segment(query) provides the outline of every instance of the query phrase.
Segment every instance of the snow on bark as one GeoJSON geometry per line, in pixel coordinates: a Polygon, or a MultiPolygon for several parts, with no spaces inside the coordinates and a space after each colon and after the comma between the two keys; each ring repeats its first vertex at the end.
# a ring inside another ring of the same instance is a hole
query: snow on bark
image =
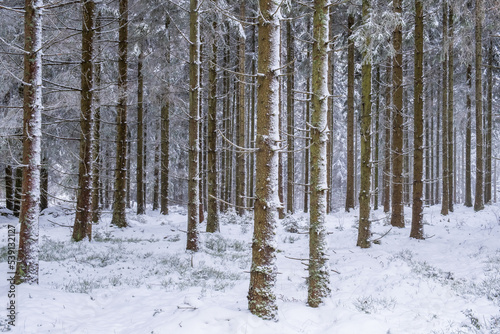
{"type": "Polygon", "coordinates": [[[328,73],[328,51],[329,19],[328,0],[316,0],[313,21],[314,28],[313,32],[312,73],[312,94],[311,137],[312,141],[310,151],[312,164],[310,178],[311,191],[310,206],[310,220],[309,243],[310,253],[309,257],[308,304],[312,307],[317,307],[330,295],[329,280],[329,270],[328,265],[325,220],[327,205],[327,144],[329,131],[327,122],[328,102],[328,87],[327,83],[328,73]]]}
{"type": "Polygon", "coordinates": [[[278,154],[280,137],[279,130],[279,101],[280,21],[280,10],[277,3],[271,0],[260,0],[259,4],[261,13],[259,17],[258,80],[257,130],[256,143],[258,150],[256,154],[256,170],[260,171],[256,175],[256,197],[254,207],[254,229],[252,245],[252,260],[248,298],[248,305],[251,312],[264,319],[275,319],[277,315],[276,297],[274,293],[277,272],[276,261],[276,237],[277,209],[281,204],[278,197],[278,154]]]}
{"type": "Polygon", "coordinates": [[[31,284],[38,284],[39,262],[39,247],[38,243],[39,233],[40,174],[41,164],[41,127],[42,99],[42,12],[43,0],[25,0],[25,43],[24,70],[24,98],[23,107],[24,111],[23,126],[23,176],[21,210],[19,219],[20,225],[19,244],[15,278],[16,285],[25,282],[31,284]]]}

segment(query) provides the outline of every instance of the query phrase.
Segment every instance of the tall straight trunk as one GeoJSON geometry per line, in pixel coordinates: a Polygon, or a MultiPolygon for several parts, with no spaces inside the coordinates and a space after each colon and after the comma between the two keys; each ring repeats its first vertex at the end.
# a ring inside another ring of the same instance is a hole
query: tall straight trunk
{"type": "Polygon", "coordinates": [[[287,213],[294,214],[295,178],[295,163],[294,154],[295,147],[294,143],[295,139],[294,134],[295,122],[294,95],[295,67],[293,61],[295,56],[293,32],[292,31],[292,25],[291,21],[287,21],[287,58],[286,62],[288,65],[286,72],[287,72],[287,153],[287,213]]]}
{"type": "Polygon", "coordinates": [[[379,129],[380,105],[380,66],[377,66],[376,73],[375,85],[374,90],[376,92],[375,105],[375,121],[373,130],[375,135],[373,147],[374,145],[373,159],[374,163],[373,182],[373,194],[374,192],[373,201],[373,206],[374,210],[378,210],[379,198],[379,142],[380,138],[379,129]]]}
{"type": "MultiPolygon", "coordinates": [[[[304,191],[304,213],[307,213],[309,210],[309,198],[310,188],[309,184],[310,164],[310,136],[306,133],[304,156],[304,184],[305,182],[304,191]]],[[[307,129],[307,125],[310,121],[310,99],[306,102],[305,119],[304,124],[307,129]]],[[[310,77],[308,76],[306,80],[306,91],[310,93],[310,77]]],[[[309,60],[309,51],[307,54],[309,60]]]]}
{"type": "MultiPolygon", "coordinates": [[[[249,147],[254,148],[255,146],[255,127],[256,105],[256,80],[254,79],[253,83],[251,86],[251,95],[249,113],[250,111],[250,120],[249,124],[250,126],[249,147]]],[[[254,192],[255,170],[255,153],[250,153],[249,170],[249,191],[248,193],[250,198],[248,206],[253,208],[254,204],[254,192]]],[[[251,39],[252,43],[252,51],[254,54],[257,52],[256,47],[256,26],[252,25],[251,29],[252,29],[251,39]]],[[[251,62],[251,67],[252,75],[254,75],[258,72],[256,67],[257,63],[253,56],[251,62]]]]}
{"type": "Polygon", "coordinates": [[[6,204],[6,208],[10,210],[14,210],[14,200],[15,202],[14,193],[14,184],[13,169],[11,165],[7,165],[5,168],[5,182],[6,204]]]}
{"type": "MultiPolygon", "coordinates": [[[[278,196],[280,204],[278,208],[279,219],[285,219],[284,194],[285,190],[284,179],[284,154],[281,150],[278,155],[278,196]]],[[[283,93],[284,81],[281,75],[278,79],[279,83],[279,92],[278,96],[279,102],[279,133],[285,133],[284,116],[284,97],[283,99],[284,91],[283,93]]],[[[283,66],[285,61],[283,52],[280,51],[283,50],[283,45],[282,43],[284,39],[282,35],[283,29],[280,25],[280,31],[279,50],[280,48],[279,64],[280,68],[283,66]]]]}
{"type": "MultiPolygon", "coordinates": [[[[207,221],[206,232],[214,232],[219,231],[219,226],[218,203],[216,199],[217,195],[217,109],[217,74],[216,70],[218,49],[215,37],[212,42],[212,58],[209,66],[208,79],[208,100],[207,123],[207,192],[208,196],[207,201],[207,221]]],[[[213,22],[213,30],[217,32],[217,21],[215,18],[213,22]]]]}
{"type": "Polygon", "coordinates": [[[474,210],[477,211],[484,209],[483,192],[483,179],[484,175],[483,162],[483,109],[482,78],[482,34],[483,0],[476,0],[475,19],[475,97],[476,119],[476,180],[475,193],[474,210]]]}
{"type": "MultiPolygon", "coordinates": [[[[327,207],[326,211],[328,215],[333,209],[333,160],[333,145],[334,137],[333,124],[334,80],[334,75],[335,71],[334,64],[334,52],[335,46],[333,41],[335,40],[333,28],[330,28],[328,38],[331,42],[328,54],[328,62],[327,87],[329,96],[327,110],[327,125],[330,130],[327,145],[327,184],[328,188],[327,193],[327,207]]],[[[330,16],[329,20],[333,22],[333,16],[334,12],[332,9],[329,14],[330,16]]]]}
{"type": "Polygon", "coordinates": [[[143,121],[144,117],[143,98],[143,94],[144,82],[142,70],[143,65],[144,53],[141,46],[138,59],[138,67],[137,78],[138,82],[137,91],[137,148],[136,165],[137,163],[136,172],[136,192],[137,214],[140,215],[145,213],[144,193],[144,125],[143,121]]]}
{"type": "MultiPolygon", "coordinates": [[[[371,97],[371,81],[372,77],[371,50],[371,39],[367,37],[362,48],[362,68],[361,89],[362,87],[361,102],[360,147],[361,151],[360,168],[361,173],[360,180],[359,203],[359,219],[357,245],[362,248],[369,248],[371,244],[370,241],[371,234],[370,227],[370,220],[371,162],[371,123],[372,119],[371,110],[372,106],[371,97]]],[[[362,5],[362,9],[363,25],[368,24],[371,14],[371,4],[370,0],[363,0],[362,5]]]]}
{"type": "MultiPolygon", "coordinates": [[[[152,207],[153,211],[155,211],[159,209],[160,187],[160,157],[161,153],[159,140],[158,137],[158,133],[156,133],[155,143],[156,141],[156,143],[154,159],[154,169],[153,174],[154,178],[153,197],[153,201],[152,207]]],[[[161,120],[160,123],[161,125],[161,120]]]]}
{"type": "MultiPolygon", "coordinates": [[[[101,167],[101,146],[100,142],[101,122],[101,100],[100,95],[101,83],[102,67],[100,61],[102,61],[98,56],[95,64],[94,62],[95,87],[94,98],[94,109],[93,118],[94,122],[93,127],[93,137],[92,154],[94,162],[92,172],[92,223],[98,223],[101,212],[101,181],[100,177],[101,167]]],[[[96,22],[96,37],[100,39],[102,21],[100,12],[98,12],[96,22]]],[[[101,55],[101,49],[99,46],[96,51],[97,55],[101,55]]]]}
{"type": "Polygon", "coordinates": [[[248,304],[250,312],[264,319],[274,319],[277,315],[276,297],[274,293],[277,272],[276,263],[276,239],[277,209],[280,205],[277,192],[278,186],[278,153],[276,149],[279,145],[280,140],[279,125],[279,105],[280,21],[281,14],[279,4],[272,0],[259,0],[259,7],[260,11],[258,27],[258,73],[263,74],[258,76],[258,107],[257,111],[256,168],[259,171],[256,176],[256,194],[254,210],[254,229],[252,247],[252,263],[250,271],[250,283],[248,295],[248,304]]]}
{"type": "Polygon", "coordinates": [[[200,113],[199,102],[200,70],[199,64],[200,58],[200,39],[199,0],[190,0],[190,74],[190,94],[189,108],[190,112],[189,125],[189,146],[188,207],[187,250],[198,251],[198,243],[199,205],[199,152],[200,148],[199,129],[199,117],[200,113]]]}
{"type": "MultiPolygon", "coordinates": [[[[202,116],[199,120],[199,173],[198,181],[199,179],[199,222],[203,222],[205,220],[204,215],[204,198],[206,197],[205,192],[204,185],[206,185],[205,174],[206,169],[204,164],[205,150],[206,143],[204,139],[206,138],[204,134],[205,130],[205,123],[202,116]]],[[[201,94],[199,94],[199,102],[200,116],[202,108],[201,105],[201,94]]],[[[200,92],[201,90],[201,81],[202,83],[201,69],[200,71],[200,92]]],[[[201,48],[200,50],[200,56],[201,54],[201,48]]]]}
{"type": "Polygon", "coordinates": [[[487,83],[486,102],[487,104],[485,121],[486,119],[485,130],[486,131],[485,138],[485,169],[484,196],[484,203],[491,203],[492,181],[492,132],[493,128],[492,109],[492,103],[493,97],[492,93],[493,79],[492,71],[493,61],[493,42],[490,37],[488,48],[488,65],[486,74],[487,78],[486,77],[487,83]]]}
{"type": "Polygon", "coordinates": [[[414,69],[414,145],[413,182],[413,193],[412,216],[412,222],[410,236],[411,238],[420,239],[424,239],[423,222],[423,203],[422,199],[423,195],[423,165],[424,161],[423,152],[424,121],[423,114],[423,52],[424,38],[423,34],[424,28],[424,17],[423,4],[422,0],[415,0],[415,46],[414,69]]]}
{"type": "Polygon", "coordinates": [[[430,94],[428,106],[429,108],[430,127],[429,130],[430,142],[429,149],[430,155],[429,159],[430,165],[430,177],[426,179],[430,184],[430,192],[429,197],[430,201],[429,204],[434,206],[435,202],[434,190],[435,186],[435,164],[434,166],[435,158],[435,142],[434,138],[435,130],[434,101],[434,96],[433,83],[429,82],[428,86],[429,88],[430,94]]]}
{"type": "MultiPolygon", "coordinates": [[[[440,160],[441,156],[440,149],[440,138],[439,134],[440,124],[440,114],[441,116],[440,108],[439,99],[437,96],[436,107],[436,131],[435,129],[436,137],[436,151],[435,158],[436,166],[435,171],[436,169],[436,174],[434,178],[435,180],[435,204],[439,203],[440,187],[439,189],[440,181],[439,183],[441,167],[440,166],[440,160]]],[[[438,81],[438,87],[441,87],[441,82],[438,81]]],[[[439,97],[439,88],[437,94],[439,97]]]]}
{"type": "Polygon", "coordinates": [[[354,121],[354,82],[355,78],[354,74],[355,70],[355,55],[354,42],[351,38],[352,32],[354,25],[354,15],[349,13],[347,30],[348,34],[348,44],[347,91],[347,178],[346,182],[347,186],[346,191],[346,201],[345,210],[348,212],[355,207],[355,166],[354,133],[355,122],[354,121]]]}
{"type": "Polygon", "coordinates": [[[127,148],[126,169],[125,173],[126,177],[126,208],[129,209],[131,208],[131,161],[132,153],[131,155],[132,147],[132,141],[131,136],[132,138],[131,132],[129,129],[127,132],[127,142],[126,144],[127,148]]]}
{"type": "Polygon", "coordinates": [[[94,17],[95,4],[92,0],[82,1],[82,10],[83,14],[82,27],[82,48],[81,81],[80,144],[80,153],[78,191],[75,219],[73,229],[72,240],[79,241],[87,237],[90,242],[92,235],[92,148],[92,136],[93,112],[92,108],[93,90],[93,65],[94,17]]]}
{"type": "MultiPolygon", "coordinates": [[[[431,178],[432,160],[431,155],[432,145],[430,137],[431,135],[431,120],[432,116],[431,111],[431,99],[429,89],[429,83],[425,87],[423,94],[425,95],[424,102],[424,130],[425,134],[424,143],[424,154],[425,170],[424,185],[425,189],[424,198],[424,205],[430,205],[431,201],[431,178]]],[[[429,67],[425,61],[425,70],[429,72],[429,67]]],[[[424,82],[428,79],[422,73],[424,82]]]]}
{"type": "Polygon", "coordinates": [[[309,255],[308,306],[317,307],[330,295],[329,280],[329,273],[327,252],[325,219],[327,207],[327,192],[328,188],[327,177],[327,144],[329,136],[329,130],[327,121],[328,105],[328,58],[329,14],[328,0],[315,0],[314,2],[312,68],[312,108],[310,133],[311,139],[311,145],[310,149],[311,161],[310,190],[311,188],[309,238],[309,255]]]}
{"type": "Polygon", "coordinates": [[[169,176],[169,109],[169,99],[168,94],[165,95],[161,110],[161,157],[160,161],[161,161],[160,175],[161,181],[160,208],[161,214],[166,215],[168,214],[169,176]]]}
{"type": "Polygon", "coordinates": [[[442,71],[443,69],[442,78],[442,155],[442,203],[441,214],[446,216],[449,212],[449,160],[448,131],[448,91],[447,87],[449,82],[448,77],[448,52],[447,48],[448,38],[448,26],[447,19],[448,15],[447,4],[447,0],[443,0],[443,56],[442,71]]]}
{"type": "Polygon", "coordinates": [[[42,211],[48,208],[48,179],[49,175],[48,168],[48,160],[45,156],[42,160],[40,179],[40,211],[42,211]]]}
{"type": "Polygon", "coordinates": [[[127,204],[131,202],[127,200],[127,177],[131,177],[127,170],[127,84],[128,28],[128,0],[119,0],[119,32],[118,55],[118,94],[117,117],[116,119],[117,127],[116,143],[117,141],[116,152],[115,181],[113,208],[113,214],[111,224],[121,228],[128,226],[125,211],[127,204]]]}
{"type": "Polygon", "coordinates": [[[454,66],[453,47],[454,39],[453,16],[453,4],[450,2],[448,13],[449,17],[448,22],[449,27],[448,56],[448,120],[448,151],[447,149],[448,157],[448,198],[449,211],[453,212],[454,194],[454,182],[456,173],[454,161],[455,152],[454,143],[454,106],[453,108],[454,98],[453,90],[454,82],[454,66]]]}
{"type": "MultiPolygon", "coordinates": [[[[160,174],[160,210],[161,214],[166,215],[168,214],[169,176],[169,121],[170,113],[169,88],[167,85],[166,91],[163,97],[161,112],[161,118],[160,122],[161,126],[160,131],[160,174]]],[[[170,32],[169,28],[170,20],[168,19],[165,24],[166,32],[166,58],[167,66],[170,66],[170,32]]]]}
{"type": "MultiPolygon", "coordinates": [[[[245,97],[246,97],[245,90],[245,79],[245,43],[246,39],[244,35],[240,35],[238,43],[238,70],[240,74],[238,82],[238,121],[236,134],[237,138],[237,144],[240,148],[245,146],[245,97]]],[[[239,215],[243,215],[245,213],[246,201],[246,177],[245,172],[246,158],[246,154],[242,152],[237,152],[236,157],[236,209],[239,215]]],[[[244,21],[246,16],[245,9],[245,0],[240,3],[240,18],[244,21]]],[[[244,27],[240,33],[244,34],[244,27]]]]}
{"type": "Polygon", "coordinates": [[[16,285],[25,282],[29,284],[38,284],[39,270],[39,220],[40,186],[41,142],[42,88],[42,14],[43,0],[25,0],[24,35],[24,73],[23,80],[24,84],[23,111],[23,150],[22,201],[19,219],[20,227],[16,269],[14,278],[16,285]]]}
{"type": "MultiPolygon", "coordinates": [[[[403,129],[404,125],[403,118],[403,66],[402,39],[402,27],[398,24],[393,33],[393,47],[395,51],[395,55],[393,59],[392,95],[393,107],[392,160],[392,206],[391,225],[397,227],[401,228],[405,226],[404,216],[403,193],[403,185],[404,181],[403,174],[403,160],[404,156],[403,149],[403,129]]],[[[402,4],[401,0],[393,0],[393,9],[395,13],[402,15],[402,4]]]]}
{"type": "Polygon", "coordinates": [[[384,213],[389,213],[391,205],[391,200],[390,196],[391,192],[391,131],[392,127],[391,110],[391,84],[390,86],[392,69],[391,62],[391,58],[388,57],[386,67],[385,82],[386,86],[385,95],[384,126],[385,130],[384,137],[384,160],[383,183],[384,200],[383,204],[384,208],[384,213]]]}

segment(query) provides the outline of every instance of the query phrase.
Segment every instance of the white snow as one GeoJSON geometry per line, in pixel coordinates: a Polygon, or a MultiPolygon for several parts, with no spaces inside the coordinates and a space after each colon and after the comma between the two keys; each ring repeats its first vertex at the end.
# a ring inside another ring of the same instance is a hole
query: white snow
{"type": "MultiPolygon", "coordinates": [[[[102,222],[94,228],[95,236],[92,242],[71,243],[71,229],[50,223],[48,219],[62,225],[71,225],[75,217],[59,208],[53,208],[40,217],[40,286],[21,285],[17,287],[17,319],[14,333],[150,333],[228,334],[327,333],[345,334],[362,333],[500,333],[500,206],[490,206],[477,214],[471,209],[456,205],[455,212],[446,217],[440,215],[440,206],[427,208],[424,214],[426,241],[409,239],[410,225],[403,229],[393,229],[370,249],[356,248],[357,211],[350,213],[339,212],[326,217],[330,259],[332,295],[322,307],[315,309],[306,306],[307,292],[305,262],[308,257],[308,235],[286,231],[307,231],[308,216],[300,213],[279,222],[277,264],[279,273],[276,286],[279,321],[264,321],[250,314],[247,307],[252,230],[252,217],[250,213],[243,219],[231,214],[221,216],[221,233],[200,235],[201,250],[195,254],[185,252],[187,216],[184,209],[172,207],[167,217],[151,211],[145,216],[127,215],[133,227],[121,230],[109,225],[110,214],[104,214],[102,222]]],[[[7,273],[7,224],[17,224],[16,218],[0,216],[0,271],[7,273]]],[[[376,238],[391,229],[386,220],[382,219],[371,223],[376,238]]],[[[8,283],[5,276],[0,281],[0,304],[7,305],[8,283]]],[[[0,314],[0,330],[6,328],[5,309],[0,314]]],[[[385,217],[381,210],[373,212],[373,219],[385,217]]]]}

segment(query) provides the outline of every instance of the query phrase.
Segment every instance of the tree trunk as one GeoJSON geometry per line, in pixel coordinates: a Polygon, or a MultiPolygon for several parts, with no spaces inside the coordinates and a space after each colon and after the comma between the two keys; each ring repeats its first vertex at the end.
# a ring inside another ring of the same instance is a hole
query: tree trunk
{"type": "Polygon", "coordinates": [[[448,41],[448,26],[447,19],[448,15],[447,4],[447,0],[443,1],[443,57],[442,70],[443,68],[442,79],[442,156],[442,202],[441,215],[448,215],[449,211],[449,161],[448,131],[448,91],[447,87],[449,82],[448,77],[448,67],[447,63],[448,59],[448,50],[446,49],[448,41]]]}
{"type": "Polygon", "coordinates": [[[90,0],[82,2],[83,19],[82,22],[82,52],[81,75],[81,102],[80,125],[80,152],[78,193],[74,226],[73,229],[72,240],[79,241],[87,237],[90,242],[92,235],[92,164],[93,160],[92,155],[92,134],[93,112],[92,108],[93,98],[93,63],[94,17],[94,12],[95,6],[93,1],[90,0]]]}
{"type": "MultiPolygon", "coordinates": [[[[359,199],[359,220],[357,246],[364,248],[369,248],[371,244],[370,241],[371,234],[370,227],[370,195],[371,187],[370,183],[371,179],[371,109],[372,105],[371,98],[371,81],[372,77],[371,50],[371,40],[367,36],[362,49],[362,77],[361,82],[362,93],[361,100],[362,104],[361,109],[360,142],[361,156],[360,165],[361,169],[359,199]]],[[[366,25],[370,19],[371,13],[371,8],[370,0],[363,0],[362,5],[362,10],[363,24],[366,25]]]]}
{"type": "MultiPolygon", "coordinates": [[[[154,169],[153,174],[154,178],[153,197],[152,209],[155,211],[159,209],[160,187],[160,157],[161,153],[160,146],[161,145],[158,141],[158,132],[156,132],[155,141],[156,142],[154,160],[154,169]]],[[[161,119],[160,121],[160,126],[161,124],[161,119]]]]}
{"type": "Polygon", "coordinates": [[[293,32],[292,31],[292,25],[291,21],[287,21],[287,62],[288,66],[286,71],[287,75],[287,153],[287,213],[294,214],[295,179],[295,147],[294,143],[295,139],[295,134],[294,130],[295,126],[294,91],[295,71],[294,60],[295,56],[293,32]]]}
{"type": "Polygon", "coordinates": [[[354,15],[349,13],[348,20],[348,25],[347,29],[348,35],[348,47],[347,88],[347,174],[346,203],[345,210],[348,212],[355,207],[355,172],[354,127],[354,82],[355,78],[354,74],[355,70],[355,56],[354,41],[350,38],[354,27],[354,15]]]}
{"type": "Polygon", "coordinates": [[[24,85],[23,110],[23,164],[22,201],[19,219],[20,227],[16,270],[14,279],[16,284],[25,282],[29,284],[38,284],[39,270],[39,221],[41,146],[42,90],[42,14],[43,0],[25,0],[24,32],[25,31],[24,75],[23,79],[24,85]]]}
{"type": "Polygon", "coordinates": [[[143,75],[142,71],[144,54],[141,45],[138,60],[138,68],[137,77],[138,81],[137,92],[137,148],[136,165],[137,163],[136,172],[136,193],[137,211],[137,215],[145,214],[144,191],[144,125],[143,120],[144,116],[143,101],[143,75]]]}
{"type": "Polygon", "coordinates": [[[373,181],[373,206],[374,210],[378,210],[379,198],[379,142],[380,138],[379,131],[380,105],[380,66],[377,66],[376,73],[375,85],[374,90],[376,92],[375,107],[375,117],[374,132],[375,136],[373,145],[374,147],[373,158],[374,164],[373,181]]]}
{"type": "MultiPolygon", "coordinates": [[[[236,142],[239,147],[245,147],[245,119],[246,121],[245,112],[245,80],[246,82],[245,73],[245,44],[246,38],[240,34],[238,44],[238,70],[240,74],[238,80],[238,97],[237,108],[238,112],[237,123],[237,128],[236,132],[237,140],[236,142]]],[[[236,157],[236,210],[240,216],[245,213],[246,199],[246,178],[245,174],[246,154],[242,152],[237,152],[236,157]]],[[[245,8],[245,0],[240,3],[240,17],[243,21],[246,19],[245,8]]],[[[243,26],[241,33],[245,34],[243,26]]]]}
{"type": "Polygon", "coordinates": [[[391,192],[391,127],[392,122],[391,115],[391,84],[390,86],[392,69],[391,60],[388,56],[386,67],[385,82],[386,86],[385,95],[385,103],[384,126],[385,130],[384,139],[384,169],[383,173],[384,201],[383,205],[384,207],[384,213],[389,213],[391,205],[391,200],[390,196],[391,192]]]}
{"type": "Polygon", "coordinates": [[[272,0],[259,0],[260,11],[258,27],[258,73],[263,74],[258,76],[257,136],[256,141],[257,152],[256,157],[256,169],[259,171],[256,176],[256,195],[254,211],[254,230],[252,246],[252,262],[250,276],[250,285],[248,295],[248,304],[250,312],[264,319],[274,319],[277,315],[276,297],[274,293],[274,289],[277,274],[275,248],[276,243],[277,207],[281,205],[278,201],[278,154],[277,149],[280,141],[279,124],[279,106],[280,20],[281,15],[279,4],[272,0]]]}
{"type": "Polygon", "coordinates": [[[423,137],[424,133],[423,129],[424,125],[423,112],[423,50],[424,38],[423,34],[424,28],[424,23],[423,4],[422,0],[415,0],[415,46],[414,69],[414,145],[413,180],[413,194],[412,217],[412,223],[410,235],[411,238],[420,239],[424,239],[423,228],[423,203],[422,199],[423,195],[423,137]]]}
{"type": "MultiPolygon", "coordinates": [[[[208,196],[207,201],[207,222],[206,231],[211,233],[219,231],[219,226],[218,203],[216,199],[217,195],[217,74],[216,70],[217,60],[217,41],[215,37],[212,41],[212,58],[209,66],[208,79],[208,100],[207,123],[207,192],[208,196]]],[[[215,18],[213,22],[213,30],[217,32],[217,21],[215,18]]]]}
{"type": "Polygon", "coordinates": [[[454,143],[454,96],[453,91],[454,81],[454,67],[453,46],[454,40],[453,17],[453,4],[450,2],[448,14],[449,16],[448,23],[449,27],[448,56],[448,108],[448,127],[447,125],[448,133],[448,151],[447,149],[448,157],[448,199],[449,211],[453,213],[454,193],[454,182],[456,173],[454,161],[455,152],[454,143]]]}
{"type": "Polygon", "coordinates": [[[187,250],[198,251],[198,245],[199,203],[199,152],[200,148],[199,135],[199,117],[200,113],[199,102],[200,72],[199,62],[200,60],[200,43],[199,4],[199,0],[190,0],[190,66],[190,95],[189,108],[190,112],[189,125],[189,157],[188,208],[187,250]]]}
{"type": "MultiPolygon", "coordinates": [[[[101,60],[99,56],[94,64],[95,80],[95,85],[96,92],[94,92],[94,106],[95,104],[94,112],[93,137],[92,154],[94,162],[92,172],[92,223],[98,223],[101,212],[101,182],[100,178],[101,164],[101,146],[100,142],[101,122],[101,100],[100,96],[102,68],[100,62],[101,60]]],[[[101,20],[101,13],[98,11],[96,23],[96,37],[100,39],[102,21],[101,20]]],[[[101,55],[101,50],[99,46],[97,49],[97,55],[101,55]]]]}
{"type": "Polygon", "coordinates": [[[118,93],[116,142],[117,142],[116,151],[115,182],[113,209],[113,214],[111,224],[121,228],[128,226],[125,211],[127,204],[131,202],[127,200],[127,177],[130,177],[130,173],[127,173],[127,79],[127,67],[128,27],[128,0],[119,0],[119,10],[120,16],[119,20],[118,69],[118,93]]]}
{"type": "Polygon", "coordinates": [[[312,307],[317,307],[330,295],[329,280],[329,273],[327,253],[325,217],[327,208],[327,192],[328,188],[327,177],[327,146],[329,131],[327,122],[328,104],[328,58],[329,14],[328,0],[315,0],[314,2],[312,68],[312,94],[311,98],[313,108],[311,116],[311,124],[310,128],[311,144],[310,150],[311,158],[311,164],[310,187],[311,191],[310,208],[309,251],[308,305],[312,307]]]}
{"type": "Polygon", "coordinates": [[[493,79],[492,71],[493,61],[493,43],[490,37],[488,48],[488,65],[486,73],[487,86],[486,99],[487,104],[485,121],[486,119],[485,130],[486,131],[485,138],[485,167],[484,198],[484,203],[491,204],[492,180],[492,132],[493,128],[492,111],[492,103],[493,97],[492,93],[493,79]]]}
{"type": "Polygon", "coordinates": [[[483,0],[476,0],[475,19],[475,96],[476,118],[476,180],[475,193],[474,210],[477,211],[484,209],[483,194],[483,131],[483,113],[482,109],[483,105],[482,98],[483,100],[482,87],[482,34],[483,0]]]}
{"type": "MultiPolygon", "coordinates": [[[[305,145],[304,143],[305,148],[304,153],[304,184],[305,182],[304,191],[304,213],[307,213],[309,209],[309,195],[310,191],[309,180],[310,168],[309,170],[310,164],[310,136],[306,134],[305,145]]],[[[306,103],[305,119],[304,123],[306,129],[308,124],[310,121],[310,99],[306,103]]],[[[306,81],[306,92],[310,92],[310,78],[311,77],[307,76],[306,81]]],[[[307,54],[309,59],[310,52],[308,50],[307,54]]]]}
{"type": "MultiPolygon", "coordinates": [[[[403,192],[403,185],[404,181],[403,174],[403,129],[404,125],[403,120],[403,76],[402,29],[401,25],[397,25],[393,33],[393,46],[395,51],[395,55],[393,59],[393,82],[392,87],[393,91],[392,95],[393,105],[392,162],[392,170],[393,174],[392,183],[392,206],[391,225],[397,227],[403,228],[405,225],[404,217],[403,192]]],[[[402,15],[402,5],[401,0],[393,0],[393,8],[395,13],[402,15]]]]}

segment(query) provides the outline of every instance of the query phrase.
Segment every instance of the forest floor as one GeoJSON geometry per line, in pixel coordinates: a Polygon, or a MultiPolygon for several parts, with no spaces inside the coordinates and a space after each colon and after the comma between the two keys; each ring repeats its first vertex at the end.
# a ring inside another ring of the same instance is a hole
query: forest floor
{"type": "MultiPolygon", "coordinates": [[[[38,286],[17,286],[16,297],[17,316],[16,326],[9,328],[16,333],[124,333],[254,334],[323,333],[347,334],[366,333],[374,334],[443,333],[500,333],[500,206],[488,206],[484,211],[477,213],[458,204],[454,212],[446,217],[440,216],[440,207],[425,208],[425,241],[409,239],[409,219],[404,229],[391,228],[382,210],[373,212],[374,239],[384,236],[368,250],[355,247],[357,235],[356,219],[357,211],[335,213],[327,217],[332,294],[325,304],[316,309],[306,306],[307,293],[305,260],[308,255],[307,215],[300,213],[280,221],[277,236],[278,245],[277,262],[279,273],[276,288],[279,321],[264,321],[250,314],[247,308],[247,296],[251,258],[252,216],[239,218],[232,213],[221,216],[221,233],[200,235],[201,249],[196,254],[186,253],[186,213],[184,209],[173,207],[167,217],[154,212],[141,216],[129,213],[130,228],[120,230],[109,225],[110,215],[104,213],[101,223],[94,227],[94,241],[71,243],[71,228],[60,226],[73,224],[74,216],[71,211],[60,207],[50,208],[40,217],[40,281],[38,286]]],[[[7,224],[18,225],[15,217],[0,217],[0,269],[4,278],[0,280],[0,305],[7,305],[7,224]]],[[[9,331],[4,311],[0,311],[0,331],[9,331]]],[[[407,220],[411,215],[411,208],[405,207],[407,220]]]]}

